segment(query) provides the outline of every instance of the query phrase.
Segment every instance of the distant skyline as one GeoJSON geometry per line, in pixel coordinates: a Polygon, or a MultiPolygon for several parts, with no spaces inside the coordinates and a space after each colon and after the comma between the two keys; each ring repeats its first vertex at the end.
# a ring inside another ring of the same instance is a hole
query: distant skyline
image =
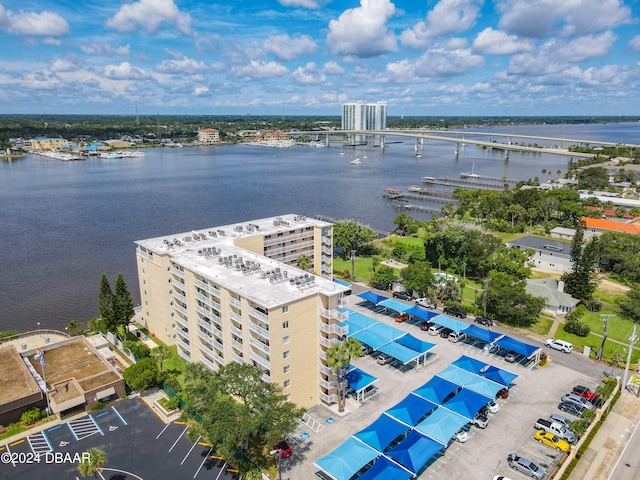
{"type": "Polygon", "coordinates": [[[78,113],[91,114],[161,114],[240,115],[341,115],[341,103],[360,100],[388,102],[388,115],[453,116],[640,115],[640,0],[343,0],[231,0],[223,4],[201,0],[38,0],[0,0],[0,112],[34,114],[78,113]]]}

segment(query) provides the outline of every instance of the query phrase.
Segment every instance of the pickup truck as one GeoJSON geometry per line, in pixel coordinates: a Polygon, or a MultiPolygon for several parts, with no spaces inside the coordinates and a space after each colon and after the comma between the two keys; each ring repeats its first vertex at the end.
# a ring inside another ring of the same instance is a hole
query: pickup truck
{"type": "Polygon", "coordinates": [[[567,427],[558,422],[554,422],[540,418],[535,422],[534,428],[538,430],[543,430],[554,434],[570,443],[574,443],[576,439],[574,433],[567,429],[567,427]]]}

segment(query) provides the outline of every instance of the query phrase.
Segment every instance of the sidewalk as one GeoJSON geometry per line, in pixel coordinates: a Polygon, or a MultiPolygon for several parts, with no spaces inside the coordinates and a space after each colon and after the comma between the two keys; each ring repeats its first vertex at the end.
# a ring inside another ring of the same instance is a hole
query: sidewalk
{"type": "Polygon", "coordinates": [[[571,474],[569,480],[606,480],[609,476],[628,439],[633,426],[640,418],[640,400],[625,390],[603,424],[571,474]]]}

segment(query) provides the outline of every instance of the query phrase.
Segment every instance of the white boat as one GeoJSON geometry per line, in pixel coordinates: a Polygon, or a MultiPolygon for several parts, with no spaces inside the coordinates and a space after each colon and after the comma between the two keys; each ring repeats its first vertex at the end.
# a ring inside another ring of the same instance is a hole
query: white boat
{"type": "Polygon", "coordinates": [[[433,183],[437,180],[433,177],[427,176],[423,177],[422,178],[422,183],[433,183]]]}
{"type": "Polygon", "coordinates": [[[347,153],[345,152],[340,152],[340,155],[344,155],[347,153]]]}
{"type": "Polygon", "coordinates": [[[145,157],[145,153],[141,151],[133,150],[131,151],[124,151],[116,152],[121,155],[122,158],[138,158],[145,157]]]}
{"type": "Polygon", "coordinates": [[[353,160],[349,163],[354,164],[360,164],[362,163],[360,159],[358,158],[357,158],[353,160]]]}
{"type": "Polygon", "coordinates": [[[122,154],[118,152],[103,152],[99,154],[98,153],[98,157],[102,159],[117,159],[122,158],[122,154]]]}

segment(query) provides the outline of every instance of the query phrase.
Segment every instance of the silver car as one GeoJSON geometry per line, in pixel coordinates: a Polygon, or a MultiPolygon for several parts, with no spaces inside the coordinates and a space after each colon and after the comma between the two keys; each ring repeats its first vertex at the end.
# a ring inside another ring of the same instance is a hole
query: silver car
{"type": "Polygon", "coordinates": [[[520,472],[533,478],[542,480],[545,475],[545,471],[534,463],[526,458],[520,457],[517,454],[513,453],[508,456],[508,460],[509,466],[515,470],[520,472]]]}
{"type": "Polygon", "coordinates": [[[568,393],[564,395],[563,396],[561,400],[562,401],[568,401],[584,405],[587,409],[592,410],[596,409],[595,408],[595,407],[591,402],[584,398],[578,395],[572,393],[568,393]]]}

